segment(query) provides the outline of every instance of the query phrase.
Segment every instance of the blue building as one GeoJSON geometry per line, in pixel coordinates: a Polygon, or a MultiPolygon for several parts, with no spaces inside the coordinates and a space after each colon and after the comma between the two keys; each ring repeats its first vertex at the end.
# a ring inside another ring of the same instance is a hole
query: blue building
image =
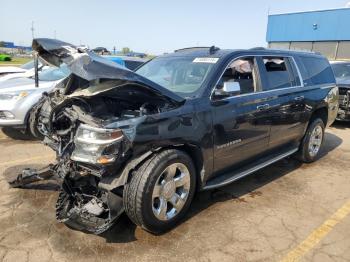
{"type": "Polygon", "coordinates": [[[281,49],[300,50],[305,50],[319,52],[325,55],[331,60],[346,60],[350,59],[350,8],[344,8],[342,9],[326,10],[285,14],[269,15],[268,20],[268,24],[266,37],[269,47],[281,49]]]}

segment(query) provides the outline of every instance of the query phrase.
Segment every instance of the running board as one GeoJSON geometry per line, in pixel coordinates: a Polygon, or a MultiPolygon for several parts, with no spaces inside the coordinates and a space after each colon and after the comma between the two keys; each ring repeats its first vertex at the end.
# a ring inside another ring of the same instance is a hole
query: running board
{"type": "Polygon", "coordinates": [[[239,169],[234,171],[228,172],[212,179],[207,182],[206,186],[203,187],[203,190],[207,190],[212,189],[219,187],[224,186],[240,179],[251,174],[284,158],[293,154],[298,151],[298,148],[294,148],[290,150],[289,150],[282,154],[276,155],[276,154],[269,157],[265,157],[260,159],[258,162],[239,169]]]}

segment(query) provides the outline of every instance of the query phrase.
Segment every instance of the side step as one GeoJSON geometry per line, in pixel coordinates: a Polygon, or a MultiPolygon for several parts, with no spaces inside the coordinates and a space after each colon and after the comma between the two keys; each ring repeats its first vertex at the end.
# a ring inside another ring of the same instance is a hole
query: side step
{"type": "Polygon", "coordinates": [[[209,180],[203,190],[207,190],[219,187],[224,186],[242,178],[251,174],[263,168],[284,158],[293,154],[298,151],[298,148],[289,149],[289,150],[281,154],[275,154],[271,156],[261,158],[256,162],[244,167],[230,172],[230,171],[219,176],[209,180]]]}

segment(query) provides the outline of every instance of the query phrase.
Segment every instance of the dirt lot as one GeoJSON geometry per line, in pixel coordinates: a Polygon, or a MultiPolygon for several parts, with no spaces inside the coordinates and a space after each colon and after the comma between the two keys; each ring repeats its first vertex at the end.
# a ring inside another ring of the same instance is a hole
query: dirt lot
{"type": "Polygon", "coordinates": [[[124,215],[114,228],[102,236],[91,235],[72,230],[56,222],[54,210],[58,186],[52,181],[22,189],[9,189],[5,177],[29,166],[41,166],[53,159],[54,154],[47,148],[37,142],[13,140],[0,132],[0,261],[181,261],[292,261],[300,259],[304,261],[350,261],[350,124],[338,124],[327,130],[325,146],[320,160],[313,164],[303,165],[292,159],[283,160],[233,184],[217,190],[199,193],[186,220],[174,230],[161,236],[154,236],[136,227],[124,215]]]}

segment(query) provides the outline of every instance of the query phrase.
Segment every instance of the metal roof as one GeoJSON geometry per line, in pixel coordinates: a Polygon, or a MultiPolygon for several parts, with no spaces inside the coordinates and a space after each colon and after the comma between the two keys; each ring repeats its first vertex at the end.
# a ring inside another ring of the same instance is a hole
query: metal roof
{"type": "Polygon", "coordinates": [[[341,9],[325,10],[285,14],[269,15],[268,20],[268,24],[266,38],[267,42],[277,42],[300,41],[342,41],[350,40],[350,8],[345,8],[341,9]]]}

